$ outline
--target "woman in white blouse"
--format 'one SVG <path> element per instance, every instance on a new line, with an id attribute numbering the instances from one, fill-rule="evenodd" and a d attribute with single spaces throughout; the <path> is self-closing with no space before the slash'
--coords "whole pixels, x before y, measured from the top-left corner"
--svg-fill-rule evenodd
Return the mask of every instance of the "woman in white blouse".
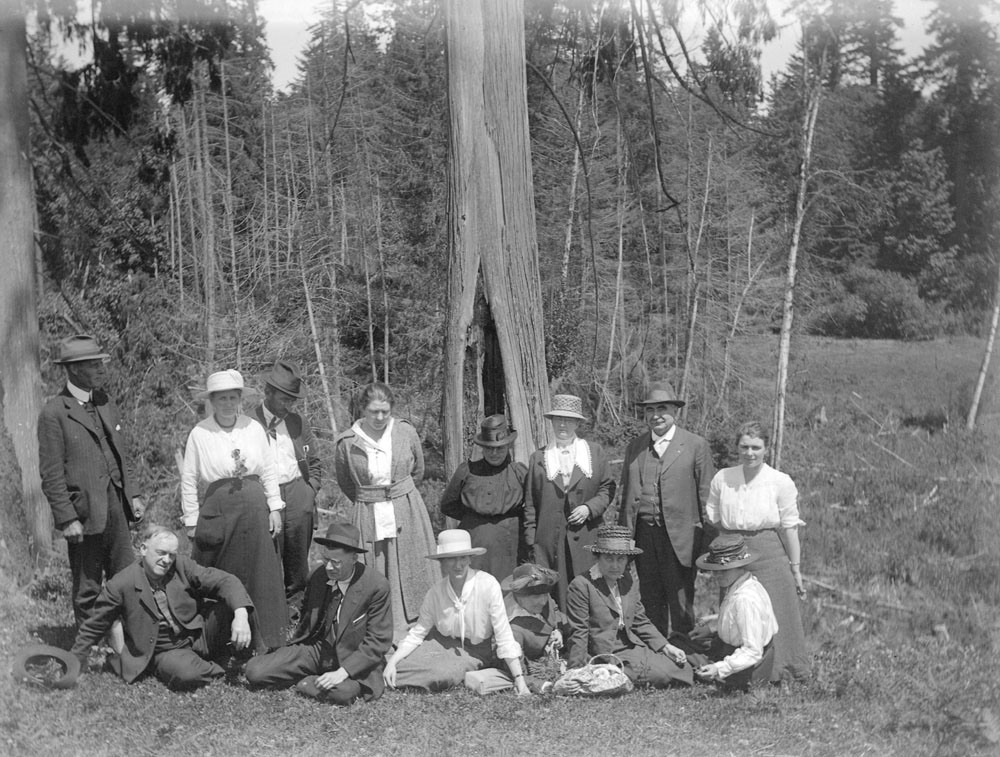
<path id="1" fill-rule="evenodd" d="M 362 556 L 389 580 L 394 627 L 394 640 L 399 641 L 417 617 L 424 596 L 438 577 L 433 565 L 427 562 L 425 555 L 434 549 L 434 538 L 427 509 L 417 486 L 424 474 L 424 460 L 420 438 L 411 424 L 392 415 L 394 400 L 392 392 L 386 384 L 377 382 L 365 388 L 358 399 L 363 416 L 337 438 L 335 448 L 335 472 L 339 488 L 355 505 L 352 521 L 361 533 L 363 542 L 372 542 L 372 554 Z"/>
<path id="2" fill-rule="evenodd" d="M 204 391 L 197 396 L 210 402 L 212 413 L 192 429 L 187 440 L 181 478 L 182 520 L 193 543 L 191 556 L 199 564 L 232 573 L 240 579 L 254 603 L 255 648 L 260 651 L 284 645 L 288 617 L 280 564 L 272 539 L 280 533 L 282 501 L 266 433 L 259 423 L 239 412 L 244 384 L 242 375 L 233 369 L 210 374 Z M 199 485 L 204 486 L 204 495 L 199 504 Z"/>
<path id="3" fill-rule="evenodd" d="M 803 679 L 808 675 L 810 660 L 806 647 L 799 602 L 805 595 L 800 567 L 801 555 L 798 527 L 803 524 L 799 517 L 796 486 L 788 475 L 776 470 L 764 462 L 770 438 L 759 422 L 749 422 L 740 428 L 736 437 L 741 465 L 720 470 L 713 478 L 706 510 L 709 520 L 718 526 L 720 533 L 737 533 L 743 536 L 751 552 L 759 557 L 747 568 L 760 582 L 769 595 L 778 624 L 778 631 L 774 640 L 775 654 L 770 680 L 778 681 L 784 678 Z"/>
<path id="4" fill-rule="evenodd" d="M 458 529 L 441 531 L 435 553 L 426 556 L 432 560 L 439 560 L 444 577 L 432 586 L 423 601 L 417 621 L 389 659 L 383 674 L 385 682 L 389 687 L 406 687 L 437 691 L 463 684 L 466 673 L 490 666 L 498 658 L 504 661 L 513 679 L 515 691 L 520 695 L 530 694 L 521 667 L 521 649 L 511 630 L 500 584 L 491 574 L 471 568 L 471 557 L 485 554 L 486 548 L 472 546 L 469 532 Z"/>

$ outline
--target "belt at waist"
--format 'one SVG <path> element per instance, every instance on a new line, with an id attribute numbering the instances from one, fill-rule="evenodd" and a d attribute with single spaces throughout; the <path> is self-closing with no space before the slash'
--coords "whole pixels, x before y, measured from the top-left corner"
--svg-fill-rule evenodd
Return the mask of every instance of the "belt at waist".
<path id="1" fill-rule="evenodd" d="M 358 486 L 355 498 L 356 502 L 372 503 L 390 500 L 407 495 L 415 489 L 415 483 L 410 475 L 405 478 L 387 485 L 371 486 Z"/>
<path id="2" fill-rule="evenodd" d="M 736 534 L 749 537 L 769 532 L 777 532 L 778 529 L 773 527 L 754 530 L 740 529 L 728 529 L 720 527 L 718 530 L 720 534 Z"/>

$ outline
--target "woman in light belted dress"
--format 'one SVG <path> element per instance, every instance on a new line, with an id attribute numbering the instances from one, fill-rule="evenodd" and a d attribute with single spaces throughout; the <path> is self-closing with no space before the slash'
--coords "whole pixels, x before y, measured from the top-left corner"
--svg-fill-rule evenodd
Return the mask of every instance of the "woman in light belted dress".
<path id="1" fill-rule="evenodd" d="M 361 531 L 362 542 L 373 542 L 372 554 L 364 556 L 364 561 L 371 563 L 389 580 L 395 640 L 401 639 L 418 616 L 424 596 L 438 577 L 424 556 L 434 550 L 435 542 L 426 506 L 416 486 L 423 476 L 424 464 L 421 442 L 414 428 L 407 421 L 392 417 L 393 395 L 387 384 L 376 382 L 364 389 L 359 400 L 364 415 L 335 441 L 335 472 L 340 489 L 355 505 L 352 522 Z"/>

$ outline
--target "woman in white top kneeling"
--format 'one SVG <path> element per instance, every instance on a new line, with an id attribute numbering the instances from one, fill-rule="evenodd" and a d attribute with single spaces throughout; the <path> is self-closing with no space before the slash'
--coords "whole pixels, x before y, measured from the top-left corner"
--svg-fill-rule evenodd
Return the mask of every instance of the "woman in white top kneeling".
<path id="1" fill-rule="evenodd" d="M 472 548 L 468 531 L 453 529 L 440 532 L 435 554 L 428 555 L 428 559 L 439 560 L 444 577 L 432 586 L 424 598 L 417 621 L 389 659 L 384 672 L 385 684 L 397 688 L 406 687 L 437 691 L 463 684 L 467 672 L 491 666 L 497 658 L 501 659 L 510 671 L 517 694 L 529 694 L 520 662 L 521 650 L 511 631 L 499 582 L 492 575 L 471 568 L 471 558 L 486 553 L 485 547 Z"/>

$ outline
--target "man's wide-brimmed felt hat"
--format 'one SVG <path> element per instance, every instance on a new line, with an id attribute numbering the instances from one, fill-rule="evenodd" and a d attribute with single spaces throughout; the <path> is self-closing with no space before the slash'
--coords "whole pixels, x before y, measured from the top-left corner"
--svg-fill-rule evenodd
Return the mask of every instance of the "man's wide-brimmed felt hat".
<path id="1" fill-rule="evenodd" d="M 483 447 L 499 447 L 506 446 L 514 442 L 517 437 L 517 432 L 510 428 L 506 416 L 502 414 L 496 414 L 488 417 L 482 422 L 479 434 L 474 439 L 474 443 Z"/>
<path id="2" fill-rule="evenodd" d="M 302 398 L 301 386 L 302 380 L 298 368 L 295 364 L 285 361 L 279 360 L 274 362 L 270 372 L 263 378 L 266 384 L 294 398 Z"/>
<path id="3" fill-rule="evenodd" d="M 653 382 L 648 385 L 645 397 L 636 403 L 638 405 L 646 405 L 666 403 L 682 407 L 687 403 L 679 399 L 671 384 L 667 382 Z"/>
<path id="4" fill-rule="evenodd" d="M 102 350 L 93 336 L 82 334 L 78 334 L 65 339 L 60 343 L 58 357 L 53 361 L 57 364 L 62 364 L 92 360 L 105 360 L 111 356 Z"/>
<path id="5" fill-rule="evenodd" d="M 231 390 L 238 390 L 242 392 L 245 388 L 243 376 L 240 372 L 233 369 L 229 369 L 212 373 L 207 379 L 205 388 L 196 394 L 197 399 L 204 399 L 209 398 L 212 393 Z"/>
<path id="6" fill-rule="evenodd" d="M 501 581 L 501 589 L 505 592 L 512 592 L 516 594 L 547 594 L 558 581 L 558 573 L 554 570 L 530 563 L 516 567 L 512 573 Z"/>
<path id="7" fill-rule="evenodd" d="M 317 536 L 313 539 L 316 543 L 326 547 L 341 548 L 360 553 L 368 552 L 363 546 L 359 529 L 345 521 L 334 521 L 328 528 L 324 536 Z"/>
<path id="8" fill-rule="evenodd" d="M 471 536 L 468 531 L 460 529 L 447 529 L 439 532 L 436 553 L 426 556 L 430 559 L 439 559 L 464 556 L 478 556 L 487 553 L 486 548 L 480 547 L 473 548 L 471 544 Z"/>
<path id="9" fill-rule="evenodd" d="M 643 553 L 642 549 L 636 547 L 631 530 L 625 526 L 609 525 L 599 527 L 594 543 L 585 547 L 595 553 L 599 553 L 635 556 Z"/>
<path id="10" fill-rule="evenodd" d="M 583 414 L 583 404 L 581 398 L 575 395 L 563 394 L 557 394 L 552 397 L 552 406 L 550 410 L 544 414 L 547 417 L 561 417 L 572 418 L 580 420 L 588 420 Z"/>
<path id="11" fill-rule="evenodd" d="M 748 549 L 742 536 L 735 534 L 720 534 L 710 543 L 708 552 L 700 556 L 696 561 L 697 567 L 706 570 L 716 571 L 742 567 L 754 561 L 758 557 Z"/>
<path id="12" fill-rule="evenodd" d="M 81 672 L 81 662 L 76 656 L 60 648 L 44 644 L 28 645 L 19 650 L 12 662 L 11 673 L 15 680 L 55 689 L 66 689 L 74 686 Z"/>

